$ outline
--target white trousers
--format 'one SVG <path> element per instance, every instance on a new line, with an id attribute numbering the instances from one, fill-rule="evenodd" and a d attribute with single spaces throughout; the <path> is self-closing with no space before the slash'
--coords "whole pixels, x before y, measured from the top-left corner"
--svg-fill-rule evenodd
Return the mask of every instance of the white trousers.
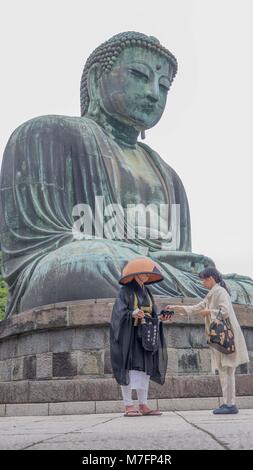
<path id="1" fill-rule="evenodd" d="M 223 367 L 218 369 L 221 386 L 223 395 L 224 404 L 230 405 L 234 405 L 235 403 L 235 368 L 231 367 Z"/>
<path id="2" fill-rule="evenodd" d="M 139 404 L 142 405 L 147 404 L 148 391 L 149 387 L 149 381 L 150 377 L 143 372 L 139 371 L 129 371 L 130 382 L 129 385 L 121 386 L 123 401 L 125 406 L 129 406 L 133 405 L 132 394 L 132 389 L 136 389 Z"/>
<path id="3" fill-rule="evenodd" d="M 224 404 L 231 405 L 235 405 L 235 373 L 236 367 L 222 366 L 222 353 L 214 349 L 211 350 L 211 351 L 215 365 L 215 368 L 217 368 L 219 373 L 219 377 L 222 390 Z"/>
<path id="4" fill-rule="evenodd" d="M 133 405 L 132 394 L 132 390 L 129 384 L 126 386 L 121 386 L 122 393 L 124 405 L 127 406 Z M 147 404 L 148 389 L 136 389 L 138 400 L 139 404 L 142 405 Z"/>

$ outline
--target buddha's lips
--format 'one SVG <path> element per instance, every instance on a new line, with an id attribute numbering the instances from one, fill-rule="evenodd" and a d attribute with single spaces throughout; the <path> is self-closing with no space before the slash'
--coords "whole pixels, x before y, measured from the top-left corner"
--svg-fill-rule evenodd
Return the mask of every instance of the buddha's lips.
<path id="1" fill-rule="evenodd" d="M 156 108 L 156 107 L 155 103 L 154 105 L 150 104 L 145 104 L 141 106 L 143 112 L 154 112 Z"/>

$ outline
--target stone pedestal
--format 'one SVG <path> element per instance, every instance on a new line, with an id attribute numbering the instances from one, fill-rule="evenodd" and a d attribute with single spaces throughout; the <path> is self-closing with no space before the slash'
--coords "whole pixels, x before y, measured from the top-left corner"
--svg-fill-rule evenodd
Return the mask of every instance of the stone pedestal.
<path id="1" fill-rule="evenodd" d="M 0 403 L 40 403 L 112 401 L 121 399 L 120 388 L 112 377 L 109 347 L 109 324 L 114 299 L 99 299 L 49 305 L 22 313 L 0 322 Z M 221 395 L 218 377 L 211 374 L 210 363 L 210 353 L 205 340 L 203 320 L 197 315 L 191 316 L 175 316 L 172 322 L 165 325 L 168 344 L 168 355 L 169 359 L 166 383 L 162 386 L 152 383 L 150 387 L 150 398 L 173 399 L 177 398 L 216 397 Z M 249 351 L 251 362 L 238 368 L 237 373 L 237 395 L 253 395 L 253 342 L 253 307 L 235 306 L 235 310 L 245 336 Z M 155 297 L 159 309 L 169 303 L 176 303 L 175 298 Z M 196 304 L 197 300 L 187 299 L 183 301 L 187 304 Z"/>

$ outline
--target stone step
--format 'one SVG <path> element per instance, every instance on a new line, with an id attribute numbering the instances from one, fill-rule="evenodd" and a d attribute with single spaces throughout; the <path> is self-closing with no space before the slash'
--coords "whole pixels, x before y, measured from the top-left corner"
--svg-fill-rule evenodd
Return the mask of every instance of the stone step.
<path id="1" fill-rule="evenodd" d="M 121 392 L 120 387 L 113 378 L 93 377 L 86 377 L 81 379 L 40 380 L 4 382 L 0 383 L 0 404 L 42 403 L 75 402 L 86 401 L 84 402 L 115 401 L 121 400 Z M 157 384 L 153 382 L 150 383 L 149 398 L 154 399 L 196 398 L 214 397 L 218 397 L 222 395 L 218 376 L 214 375 L 183 375 L 181 376 L 167 376 L 163 386 Z M 237 396 L 251 396 L 253 388 L 253 374 L 238 374 L 236 377 L 236 392 Z"/>
<path id="2" fill-rule="evenodd" d="M 41 416 L 64 415 L 79 415 L 111 413 L 124 413 L 124 406 L 122 400 L 115 400 L 113 401 L 89 401 L 46 403 L 34 403 L 12 404 L 8 403 L 0 406 L 0 417 L 23 416 Z M 149 400 L 148 404 L 152 408 L 160 408 L 161 411 L 180 411 L 211 410 L 217 407 L 222 403 L 222 399 L 219 397 L 206 397 L 204 398 L 184 398 L 162 399 L 157 399 Z M 253 396 L 239 396 L 237 399 L 237 406 L 241 409 L 253 409 Z M 133 404 L 138 405 L 137 400 Z"/>

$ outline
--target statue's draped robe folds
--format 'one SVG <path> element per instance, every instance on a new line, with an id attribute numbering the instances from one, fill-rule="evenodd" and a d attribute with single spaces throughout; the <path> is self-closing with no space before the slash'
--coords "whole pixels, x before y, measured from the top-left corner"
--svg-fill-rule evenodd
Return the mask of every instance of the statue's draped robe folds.
<path id="1" fill-rule="evenodd" d="M 87 118 L 56 116 L 46 116 L 30 120 L 18 128 L 12 135 L 7 145 L 2 163 L 0 185 L 0 221 L 1 247 L 3 255 L 3 275 L 9 286 L 10 291 L 6 311 L 6 316 L 38 306 L 59 302 L 82 299 L 115 297 L 118 290 L 118 280 L 124 263 L 129 259 L 140 256 L 148 256 L 158 262 L 164 273 L 164 281 L 151 287 L 152 293 L 161 295 L 203 297 L 206 293 L 197 276 L 197 272 L 212 261 L 204 256 L 191 253 L 190 222 L 188 203 L 182 183 L 177 175 L 159 156 L 146 145 L 138 142 L 136 151 L 146 156 L 146 170 L 154 175 L 155 191 L 152 179 L 136 177 L 127 167 L 126 162 L 122 157 L 124 149 L 95 122 Z M 77 218 L 73 215 L 73 207 L 79 204 L 88 204 L 97 220 L 102 220 L 102 214 L 95 208 L 97 196 L 103 197 L 104 207 L 117 203 L 124 207 L 124 202 L 130 202 L 133 194 L 133 203 L 149 204 L 153 201 L 168 204 L 171 211 L 169 229 L 173 235 L 166 240 L 131 238 L 116 240 L 96 237 L 92 239 L 76 238 L 73 225 Z M 232 300 L 241 303 L 253 303 L 253 281 L 247 277 L 229 274 L 225 279 L 232 292 Z M 173 215 L 171 209 L 175 204 L 180 205 L 180 212 Z M 129 191 L 128 200 L 124 199 L 127 187 Z"/>

